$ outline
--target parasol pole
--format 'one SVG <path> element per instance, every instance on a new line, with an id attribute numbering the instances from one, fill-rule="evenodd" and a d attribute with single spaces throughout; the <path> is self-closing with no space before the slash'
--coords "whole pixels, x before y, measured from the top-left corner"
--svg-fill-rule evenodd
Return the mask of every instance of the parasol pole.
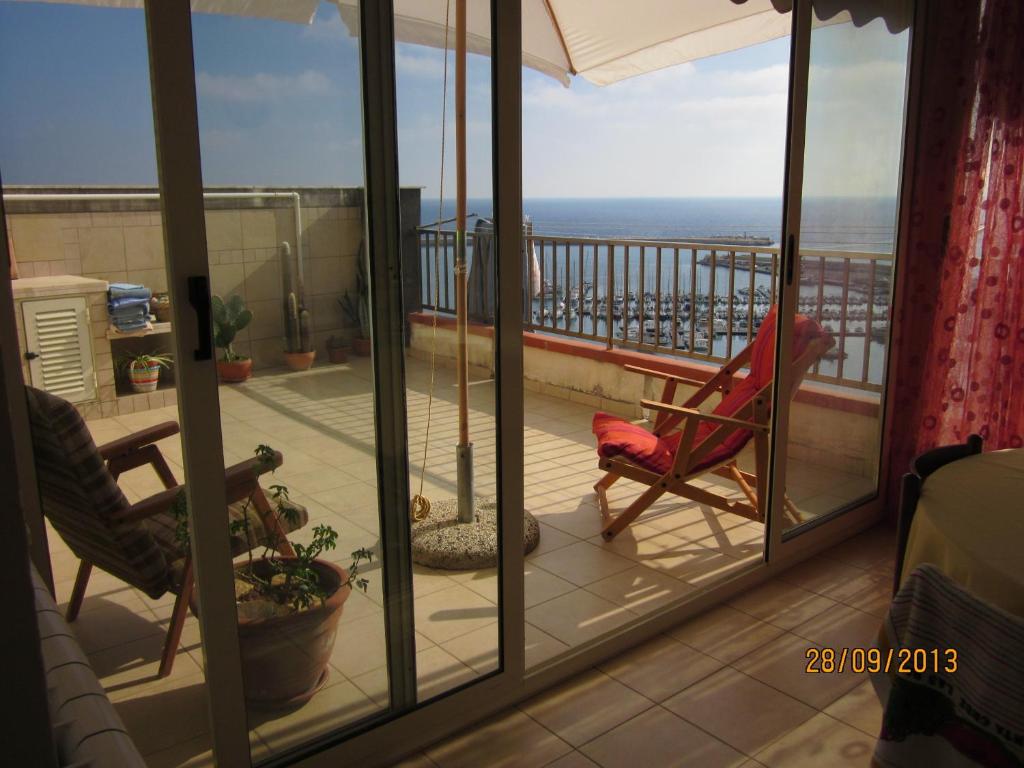
<path id="1" fill-rule="evenodd" d="M 467 46 L 466 0 L 456 0 L 455 91 L 456 152 L 456 244 L 455 267 L 457 327 L 457 374 L 459 433 L 457 449 L 457 485 L 458 519 L 460 523 L 471 523 L 474 519 L 474 503 L 472 445 L 469 439 L 468 410 L 468 354 L 467 300 L 468 286 L 466 251 L 466 69 Z"/>

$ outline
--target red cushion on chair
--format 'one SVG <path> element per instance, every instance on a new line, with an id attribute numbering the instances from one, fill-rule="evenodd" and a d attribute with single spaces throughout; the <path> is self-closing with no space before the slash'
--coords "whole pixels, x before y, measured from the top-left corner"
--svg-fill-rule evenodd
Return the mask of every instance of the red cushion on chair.
<path id="1" fill-rule="evenodd" d="M 660 474 L 668 472 L 672 465 L 682 434 L 679 430 L 661 439 L 643 427 L 606 413 L 599 412 L 594 415 L 592 429 L 598 440 L 598 453 L 603 459 L 621 455 L 641 467 Z M 766 315 L 754 341 L 751 353 L 750 373 L 736 384 L 728 395 L 722 399 L 712 412 L 717 415 L 732 416 L 751 400 L 762 387 L 771 382 L 774 374 L 776 307 L 773 306 Z M 690 473 L 714 466 L 738 454 L 754 434 L 751 430 L 731 430 L 728 436 L 698 465 L 690 469 Z M 794 320 L 792 358 L 796 359 L 802 355 L 810 342 L 825 333 L 816 321 L 803 315 L 797 315 Z M 708 421 L 702 421 L 697 428 L 693 448 L 697 447 L 721 425 Z"/>

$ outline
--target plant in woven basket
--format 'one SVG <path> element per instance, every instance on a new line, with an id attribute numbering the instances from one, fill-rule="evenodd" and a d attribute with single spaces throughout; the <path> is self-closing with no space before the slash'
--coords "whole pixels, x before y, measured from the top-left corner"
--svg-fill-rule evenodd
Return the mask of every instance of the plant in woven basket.
<path id="1" fill-rule="evenodd" d="M 173 360 L 173 355 L 166 353 L 132 353 L 118 359 L 117 366 L 118 370 L 126 375 L 134 391 L 139 392 L 150 392 L 156 390 L 158 384 L 160 368 L 169 369 Z"/>

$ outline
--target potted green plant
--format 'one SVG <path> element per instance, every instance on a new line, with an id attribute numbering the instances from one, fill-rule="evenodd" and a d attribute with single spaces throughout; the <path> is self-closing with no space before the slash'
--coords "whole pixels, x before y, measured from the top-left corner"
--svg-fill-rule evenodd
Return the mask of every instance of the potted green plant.
<path id="1" fill-rule="evenodd" d="M 321 558 L 322 554 L 336 548 L 338 533 L 330 525 L 316 525 L 309 545 L 294 543 L 295 557 L 283 556 L 272 549 L 270 541 L 258 557 L 250 548 L 247 558 L 235 565 L 235 589 L 240 651 L 245 695 L 250 704 L 264 709 L 276 709 L 304 703 L 322 688 L 328 673 L 328 664 L 344 604 L 354 587 L 365 591 L 369 581 L 359 576 L 360 564 L 372 560 L 373 553 L 365 548 L 354 551 L 349 569 Z M 298 513 L 288 502 L 288 488 L 282 485 L 272 485 L 269 489 L 274 514 L 282 520 L 290 519 Z M 183 490 L 173 508 L 177 523 L 178 542 L 183 549 L 189 546 L 187 509 Z M 232 533 L 242 535 L 251 542 L 247 511 L 243 508 L 243 514 L 231 524 Z M 273 470 L 275 453 L 269 446 L 259 445 L 254 453 Z M 251 496 L 245 505 L 253 504 Z"/>
<path id="2" fill-rule="evenodd" d="M 349 324 L 359 329 L 359 336 L 353 339 L 352 345 L 353 353 L 368 357 L 371 353 L 369 307 L 369 284 L 367 276 L 367 267 L 361 244 L 359 254 L 357 258 L 356 295 L 354 300 L 347 290 L 339 303 L 348 320 Z"/>
<path id="3" fill-rule="evenodd" d="M 158 387 L 160 367 L 169 369 L 173 358 L 171 354 L 162 354 L 134 353 L 122 357 L 119 362 L 121 370 L 126 373 L 133 391 L 137 393 L 143 393 L 155 391 Z"/>
<path id="4" fill-rule="evenodd" d="M 217 361 L 217 369 L 221 381 L 229 383 L 243 382 L 251 376 L 252 362 L 250 358 L 235 353 L 233 346 L 237 333 L 249 325 L 253 316 L 251 311 L 245 308 L 241 295 L 234 294 L 225 301 L 218 295 L 212 296 L 212 312 L 214 327 L 214 344 L 224 352 L 222 358 Z"/>
<path id="5" fill-rule="evenodd" d="M 347 362 L 346 344 L 343 338 L 339 336 L 331 335 L 326 342 L 326 346 L 330 363 L 339 364 Z"/>

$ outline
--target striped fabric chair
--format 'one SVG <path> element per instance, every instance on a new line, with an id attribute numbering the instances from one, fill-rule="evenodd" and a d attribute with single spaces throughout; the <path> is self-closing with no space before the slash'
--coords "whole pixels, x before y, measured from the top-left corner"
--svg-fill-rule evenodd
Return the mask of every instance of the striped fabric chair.
<path id="1" fill-rule="evenodd" d="M 156 599 L 168 592 L 177 595 L 158 674 L 163 678 L 170 673 L 193 590 L 191 552 L 183 549 L 176 533 L 177 522 L 172 509 L 183 488 L 176 480 L 155 442 L 179 432 L 176 422 L 164 422 L 97 448 L 79 412 L 68 402 L 40 390 L 26 387 L 35 463 L 43 513 L 81 562 L 65 617 L 70 622 L 76 619 L 94 565 Z M 295 554 L 285 534 L 306 524 L 309 518 L 303 506 L 288 502 L 296 514 L 278 515 L 257 482 L 260 475 L 282 464 L 283 457 L 277 452 L 272 463 L 254 458 L 225 470 L 229 521 L 248 519 L 249 539 L 243 531 L 231 535 L 232 556 L 269 543 L 284 554 Z M 165 490 L 131 505 L 117 484 L 117 477 L 124 471 L 150 464 L 164 484 Z"/>

